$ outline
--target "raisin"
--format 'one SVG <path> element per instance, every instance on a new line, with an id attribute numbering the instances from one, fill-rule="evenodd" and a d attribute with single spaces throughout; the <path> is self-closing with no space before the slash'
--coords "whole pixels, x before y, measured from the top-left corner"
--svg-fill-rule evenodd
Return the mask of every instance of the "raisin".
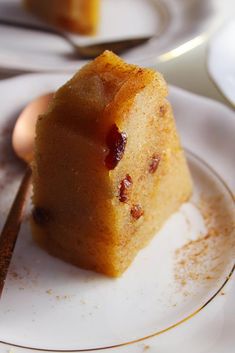
<path id="1" fill-rule="evenodd" d="M 161 107 L 160 105 L 159 112 L 160 117 L 163 117 L 166 113 L 167 109 L 166 105 L 162 105 Z"/>
<path id="2" fill-rule="evenodd" d="M 158 155 L 156 154 L 152 156 L 151 161 L 149 165 L 149 173 L 153 174 L 157 170 L 159 163 L 161 159 L 162 158 Z"/>
<path id="3" fill-rule="evenodd" d="M 35 223 L 39 225 L 44 225 L 48 223 L 50 219 L 49 212 L 47 211 L 43 208 L 39 207 L 35 207 L 32 212 L 33 220 L 34 218 Z"/>
<path id="4" fill-rule="evenodd" d="M 124 132 L 119 132 L 118 127 L 114 124 L 109 131 L 106 140 L 107 147 L 109 148 L 109 152 L 105 159 L 105 163 L 106 167 L 110 170 L 112 170 L 117 166 L 118 162 L 122 159 L 125 149 L 127 141 L 127 134 Z"/>
<path id="5" fill-rule="evenodd" d="M 133 205 L 131 209 L 131 214 L 134 219 L 137 220 L 144 214 L 144 212 L 142 208 L 139 204 L 135 204 L 137 205 Z"/>
<path id="6" fill-rule="evenodd" d="M 128 174 L 127 174 L 124 179 L 120 182 L 119 187 L 119 198 L 120 202 L 127 202 L 129 198 L 128 195 L 128 190 L 132 185 L 132 179 L 130 175 Z"/>

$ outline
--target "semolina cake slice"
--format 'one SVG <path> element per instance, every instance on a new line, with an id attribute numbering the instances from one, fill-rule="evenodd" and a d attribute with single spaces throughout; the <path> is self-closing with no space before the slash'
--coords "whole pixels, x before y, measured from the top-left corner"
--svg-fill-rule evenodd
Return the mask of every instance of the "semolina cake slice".
<path id="1" fill-rule="evenodd" d="M 95 33 L 97 29 L 98 20 L 99 16 L 99 10 L 100 0 L 22 0 L 27 10 L 41 19 L 66 31 L 89 35 Z"/>
<path id="2" fill-rule="evenodd" d="M 33 165 L 33 200 L 34 208 L 31 221 L 33 234 L 36 240 L 52 254 L 80 267 L 103 273 L 110 276 L 119 276 L 127 269 L 140 249 L 147 245 L 150 240 L 172 213 L 178 209 L 180 205 L 191 196 L 192 184 L 186 161 L 176 129 L 171 107 L 167 99 L 167 86 L 161 75 L 154 71 L 127 64 L 111 52 L 107 51 L 82 68 L 75 76 L 56 92 L 48 112 L 39 118 L 36 126 L 35 157 Z"/>

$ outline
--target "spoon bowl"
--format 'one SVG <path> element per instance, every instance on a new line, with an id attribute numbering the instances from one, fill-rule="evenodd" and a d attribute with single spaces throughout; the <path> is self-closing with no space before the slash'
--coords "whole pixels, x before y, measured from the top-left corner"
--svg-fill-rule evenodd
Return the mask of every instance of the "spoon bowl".
<path id="1" fill-rule="evenodd" d="M 23 160 L 27 163 L 31 162 L 33 158 L 33 149 L 35 133 L 35 127 L 38 116 L 45 112 L 47 109 L 49 104 L 53 97 L 53 93 L 49 93 L 42 96 L 38 97 L 29 103 L 23 110 L 20 114 L 17 120 L 13 131 L 12 138 L 12 143 L 13 149 L 16 154 L 19 158 Z"/>

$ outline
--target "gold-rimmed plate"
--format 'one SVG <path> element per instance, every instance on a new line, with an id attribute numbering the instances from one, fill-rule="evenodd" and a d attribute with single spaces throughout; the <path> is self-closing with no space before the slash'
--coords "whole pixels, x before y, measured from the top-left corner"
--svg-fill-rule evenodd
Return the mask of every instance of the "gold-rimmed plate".
<path id="1" fill-rule="evenodd" d="M 160 346 L 164 347 L 164 352 L 170 352 L 178 345 L 183 353 L 188 350 L 186 337 L 178 330 L 186 325 L 186 321 L 196 335 L 194 316 L 199 312 L 209 313 L 212 306 L 214 312 L 210 319 L 218 310 L 219 294 L 231 275 L 233 269 L 234 233 L 234 201 L 230 189 L 234 188 L 234 172 L 231 166 L 234 158 L 234 142 L 235 122 L 233 112 L 218 103 L 185 92 L 175 88 L 171 88 L 170 98 L 174 108 L 183 143 L 187 148 L 187 156 L 194 181 L 194 197 L 171 217 L 164 227 L 147 248 L 142 251 L 128 271 L 119 279 L 113 280 L 91 272 L 78 269 L 48 255 L 37 247 L 32 241 L 27 221 L 25 221 L 18 241 L 0 306 L 0 339 L 3 350 L 13 346 L 13 352 L 60 351 L 111 351 L 134 353 L 146 350 L 154 352 Z M 3 221 L 21 170 L 19 165 L 15 163 L 9 149 L 9 138 L 14 118 L 25 103 L 34 97 L 44 92 L 54 90 L 68 78 L 64 76 L 48 75 L 30 75 L 3 81 L 0 85 L 0 93 L 4 103 L 1 107 L 1 151 L 5 152 L 1 157 L 1 217 Z M 198 339 L 195 335 L 191 352 L 198 348 Z M 207 322 L 205 317 L 200 326 L 204 332 Z"/>

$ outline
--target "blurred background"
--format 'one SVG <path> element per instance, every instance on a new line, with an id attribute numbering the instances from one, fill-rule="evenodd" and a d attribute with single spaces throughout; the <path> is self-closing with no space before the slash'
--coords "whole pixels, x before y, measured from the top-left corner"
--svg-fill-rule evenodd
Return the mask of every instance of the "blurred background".
<path id="1" fill-rule="evenodd" d="M 163 73 L 168 82 L 199 94 L 215 98 L 223 102 L 234 105 L 234 87 L 235 75 L 234 71 L 235 53 L 234 36 L 235 0 L 229 0 L 82 0 L 0 0 L 0 79 L 28 72 L 73 72 L 77 70 L 90 58 L 94 57 L 105 49 L 110 49 L 124 57 L 127 61 L 145 66 L 156 68 Z M 223 39 L 214 40 L 222 33 Z"/>

